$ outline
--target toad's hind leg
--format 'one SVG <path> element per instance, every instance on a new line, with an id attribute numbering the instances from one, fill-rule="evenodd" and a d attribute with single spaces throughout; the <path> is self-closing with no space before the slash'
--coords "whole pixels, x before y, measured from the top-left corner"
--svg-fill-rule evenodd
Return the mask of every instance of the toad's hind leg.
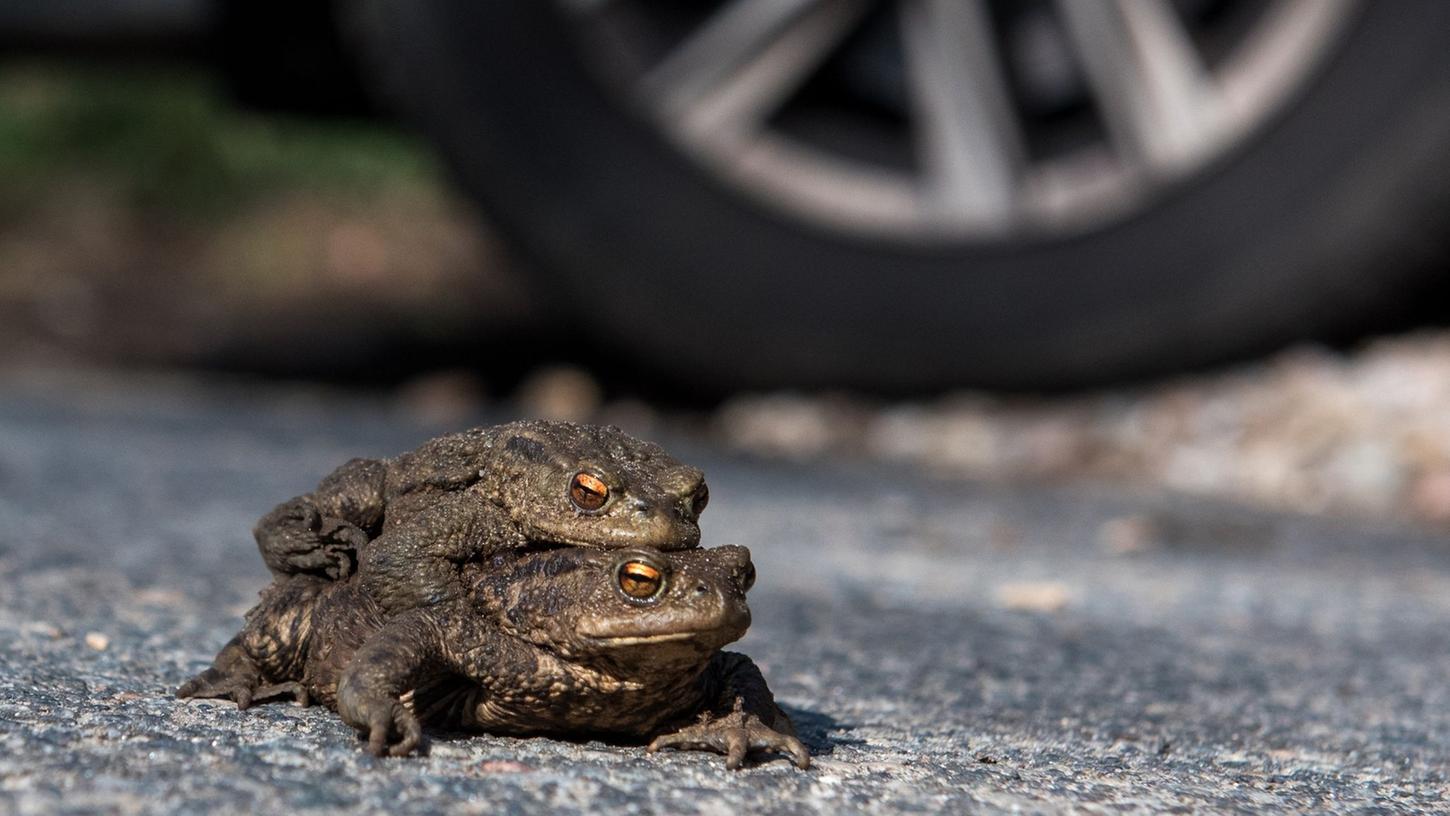
<path id="1" fill-rule="evenodd" d="M 244 628 L 226 644 L 213 661 L 213 665 L 182 685 L 175 694 L 180 698 L 202 698 L 231 699 L 243 710 L 255 703 L 287 697 L 303 705 L 310 704 L 310 695 L 300 680 L 310 636 L 312 614 L 321 589 L 328 585 L 306 578 L 295 578 L 290 581 L 268 588 L 258 606 L 249 611 Z"/>
<path id="2" fill-rule="evenodd" d="M 229 699 L 236 703 L 239 709 L 247 709 L 256 698 L 255 691 L 263 685 L 260 670 L 253 659 L 247 653 L 240 634 L 230 641 L 215 658 L 213 665 L 182 685 L 176 692 L 177 698 L 212 698 Z"/>
<path id="3" fill-rule="evenodd" d="M 303 706 L 310 705 L 310 694 L 300 682 L 288 681 L 273 683 L 265 682 L 263 673 L 241 643 L 240 635 L 227 644 L 211 666 L 181 686 L 175 694 L 179 698 L 231 699 L 241 709 L 245 710 L 255 703 L 287 698 Z"/>

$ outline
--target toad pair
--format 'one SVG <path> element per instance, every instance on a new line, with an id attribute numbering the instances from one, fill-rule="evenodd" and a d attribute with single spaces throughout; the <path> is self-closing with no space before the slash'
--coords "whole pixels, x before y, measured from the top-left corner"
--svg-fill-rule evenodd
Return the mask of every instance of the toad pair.
<path id="1" fill-rule="evenodd" d="M 324 479 L 314 492 L 285 502 L 258 522 L 255 537 L 275 580 L 209 669 L 182 686 L 177 696 L 231 698 L 241 707 L 279 696 L 327 704 L 366 737 L 373 754 L 400 756 L 421 748 L 423 726 L 497 733 L 584 736 L 651 741 L 648 747 L 717 750 L 737 769 L 749 751 L 785 752 L 803 769 L 809 757 L 750 658 L 720 648 L 742 636 L 751 621 L 744 597 L 755 577 L 748 550 L 739 546 L 699 550 L 698 516 L 709 499 L 701 472 L 614 428 L 530 420 L 443 436 L 392 460 L 352 460 Z"/>

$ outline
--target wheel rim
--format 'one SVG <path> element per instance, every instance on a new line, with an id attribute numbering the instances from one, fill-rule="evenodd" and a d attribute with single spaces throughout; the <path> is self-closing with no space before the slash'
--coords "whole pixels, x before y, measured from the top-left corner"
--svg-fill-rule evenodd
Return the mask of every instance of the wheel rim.
<path id="1" fill-rule="evenodd" d="M 1081 233 L 1142 211 L 1166 191 L 1204 174 L 1288 106 L 1333 50 L 1358 8 L 1358 0 L 1020 0 L 1005 4 L 977 0 L 558 0 L 573 22 L 590 64 L 621 99 L 683 152 L 731 187 L 788 216 L 855 235 L 920 243 L 996 241 Z"/>

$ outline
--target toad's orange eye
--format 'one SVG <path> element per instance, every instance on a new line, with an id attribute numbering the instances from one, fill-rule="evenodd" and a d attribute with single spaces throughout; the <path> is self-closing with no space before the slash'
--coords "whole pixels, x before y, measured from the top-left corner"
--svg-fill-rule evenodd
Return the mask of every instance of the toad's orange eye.
<path id="1" fill-rule="evenodd" d="M 609 493 L 609 488 L 601 479 L 587 472 L 580 472 L 573 477 L 570 488 L 570 497 L 574 504 L 583 510 L 590 511 L 598 510 L 606 503 Z"/>
<path id="2" fill-rule="evenodd" d="M 664 585 L 663 575 L 660 570 L 651 565 L 641 561 L 631 561 L 620 565 L 618 573 L 619 588 L 630 598 L 644 600 L 652 598 L 659 594 Z"/>

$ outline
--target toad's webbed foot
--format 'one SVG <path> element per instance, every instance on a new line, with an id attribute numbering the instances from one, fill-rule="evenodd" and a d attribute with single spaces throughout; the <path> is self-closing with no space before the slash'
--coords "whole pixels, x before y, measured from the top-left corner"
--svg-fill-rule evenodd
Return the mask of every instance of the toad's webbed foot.
<path id="1" fill-rule="evenodd" d="M 254 697 L 253 693 L 258 684 L 259 679 L 255 673 L 237 673 L 225 672 L 213 667 L 205 670 L 181 686 L 176 693 L 177 698 L 198 698 L 229 699 L 236 703 L 237 707 L 244 710 L 250 707 Z"/>
<path id="2" fill-rule="evenodd" d="M 726 755 L 726 767 L 731 770 L 740 769 L 748 752 L 765 752 L 788 755 L 797 767 L 803 770 L 810 767 L 809 752 L 801 741 L 792 735 L 779 732 L 766 725 L 754 714 L 745 712 L 741 700 L 737 697 L 734 709 L 730 714 L 706 719 L 671 734 L 663 735 L 653 740 L 645 750 L 652 752 L 665 748 L 714 751 Z"/>
<path id="3" fill-rule="evenodd" d="M 299 705 L 306 706 L 310 704 L 310 695 L 302 684 L 294 681 L 272 684 L 262 684 L 257 674 L 246 670 L 227 672 L 214 667 L 206 670 L 181 686 L 175 694 L 179 698 L 229 699 L 236 703 L 238 709 L 245 710 L 254 703 L 289 697 Z"/>
<path id="4" fill-rule="evenodd" d="M 392 756 L 397 757 L 406 756 L 416 751 L 424 753 L 422 729 L 417 717 L 400 702 L 392 701 L 385 705 L 378 705 L 368 710 L 366 730 L 362 732 L 367 738 L 369 752 L 378 757 Z"/>
<path id="5" fill-rule="evenodd" d="M 364 696 L 357 693 L 346 684 L 339 688 L 338 711 L 348 723 L 358 730 L 359 736 L 367 739 L 369 752 L 376 757 L 402 757 L 417 751 L 420 755 L 426 753 L 421 724 L 413 712 L 399 700 Z"/>

